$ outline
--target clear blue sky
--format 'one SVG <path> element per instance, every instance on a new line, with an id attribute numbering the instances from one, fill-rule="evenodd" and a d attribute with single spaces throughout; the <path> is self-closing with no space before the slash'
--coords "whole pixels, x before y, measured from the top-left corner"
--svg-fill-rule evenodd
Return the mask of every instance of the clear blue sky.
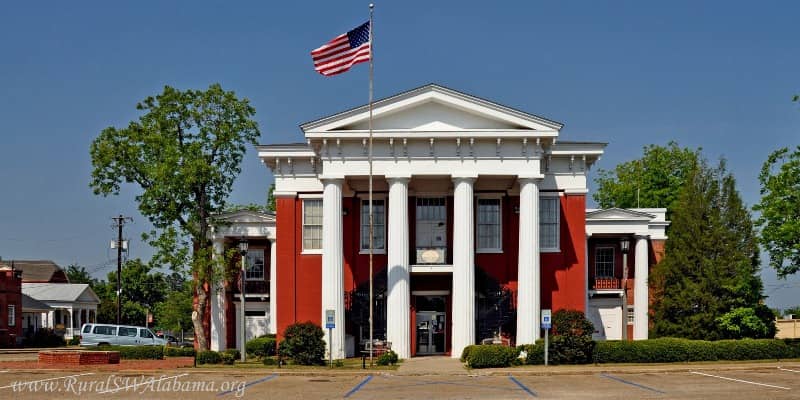
<path id="1" fill-rule="evenodd" d="M 702 147 L 709 158 L 726 157 L 748 205 L 757 202 L 759 166 L 774 148 L 800 143 L 800 107 L 789 100 L 800 88 L 797 30 L 798 2 L 639 2 L 554 2 L 378 1 L 375 15 L 375 92 L 380 98 L 432 81 L 565 123 L 561 139 L 610 142 L 599 168 L 607 168 L 640 155 L 643 145 L 677 140 L 683 146 Z M 314 72 L 308 51 L 367 19 L 369 2 L 196 2 L 9 2 L 0 7 L 0 254 L 3 258 L 52 259 L 65 266 L 76 261 L 101 277 L 115 266 L 109 242 L 114 235 L 109 217 L 120 212 L 135 218 L 125 231 L 132 240 L 131 256 L 149 258 L 150 252 L 137 238 L 149 226 L 133 204 L 134 188 L 126 187 L 120 197 L 95 197 L 88 186 L 90 170 L 89 144 L 104 127 L 122 125 L 137 117 L 135 103 L 169 85 L 181 88 L 205 88 L 214 81 L 250 100 L 257 110 L 263 144 L 302 141 L 298 124 L 367 102 L 367 70 L 364 64 L 343 75 L 327 79 Z M 235 203 L 263 203 L 272 177 L 250 149 L 230 199 Z M 771 270 L 764 273 L 769 305 L 782 307 L 800 304 L 800 278 L 777 283 Z"/>

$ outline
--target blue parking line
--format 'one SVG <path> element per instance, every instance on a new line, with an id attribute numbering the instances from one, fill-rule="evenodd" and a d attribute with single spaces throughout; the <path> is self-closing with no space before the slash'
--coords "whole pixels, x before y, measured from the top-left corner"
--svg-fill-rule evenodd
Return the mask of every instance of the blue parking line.
<path id="1" fill-rule="evenodd" d="M 268 381 L 277 377 L 278 376 L 277 374 L 273 374 L 265 377 L 245 384 L 244 388 L 260 383 Z M 232 393 L 236 391 L 243 390 L 243 388 L 239 389 L 233 389 L 221 392 L 216 395 L 218 396 L 223 396 Z"/>
<path id="2" fill-rule="evenodd" d="M 526 386 L 514 377 L 510 375 L 509 374 L 509 379 L 522 389 L 524 391 L 533 397 L 538 397 L 536 393 L 532 390 Z"/>
<path id="3" fill-rule="evenodd" d="M 357 392 L 367 384 L 373 377 L 372 375 L 368 375 L 365 379 L 348 392 L 344 395 L 344 398 L 347 398 Z"/>
<path id="4" fill-rule="evenodd" d="M 664 394 L 667 392 L 653 388 L 632 382 L 616 377 L 610 375 L 604 374 L 600 374 L 599 376 L 633 386 L 643 389 L 651 391 L 662 394 Z"/>

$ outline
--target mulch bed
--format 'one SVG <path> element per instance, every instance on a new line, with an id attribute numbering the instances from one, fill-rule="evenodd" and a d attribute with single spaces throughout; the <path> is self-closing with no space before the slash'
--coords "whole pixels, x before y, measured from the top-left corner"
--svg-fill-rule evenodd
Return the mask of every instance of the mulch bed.
<path id="1" fill-rule="evenodd" d="M 6 369 L 10 370 L 19 369 L 69 369 L 73 370 L 77 368 L 81 370 L 118 371 L 127 370 L 156 370 L 181 368 L 194 366 L 194 357 L 169 357 L 162 360 L 121 360 L 119 364 L 93 365 L 84 365 L 79 367 L 75 365 L 66 364 L 62 365 L 58 364 L 39 364 L 38 360 L 14 361 L 0 361 L 0 369 Z"/>

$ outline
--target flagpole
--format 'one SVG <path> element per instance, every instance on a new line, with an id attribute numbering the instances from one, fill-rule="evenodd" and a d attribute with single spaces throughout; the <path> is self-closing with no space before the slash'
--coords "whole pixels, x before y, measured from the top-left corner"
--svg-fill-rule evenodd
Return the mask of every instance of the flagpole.
<path id="1" fill-rule="evenodd" d="M 369 333 L 370 337 L 369 341 L 370 367 L 373 366 L 374 327 L 373 312 L 373 250 L 374 246 L 373 223 L 373 166 L 372 162 L 373 146 L 373 48 L 373 16 L 374 4 L 369 4 L 370 13 L 369 50 L 370 50 L 369 71 L 369 146 L 368 154 L 369 174 L 369 193 L 368 197 L 369 211 L 369 320 L 370 326 Z"/>

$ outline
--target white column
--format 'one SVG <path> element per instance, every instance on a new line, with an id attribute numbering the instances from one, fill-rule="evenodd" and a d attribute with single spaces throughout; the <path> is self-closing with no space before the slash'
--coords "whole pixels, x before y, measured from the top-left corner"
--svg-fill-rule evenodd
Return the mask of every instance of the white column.
<path id="1" fill-rule="evenodd" d="M 273 334 L 277 334 L 277 266 L 276 257 L 277 241 L 274 239 L 269 240 L 270 246 L 270 281 L 269 288 L 270 292 L 269 299 L 269 311 L 270 313 L 268 331 Z"/>
<path id="2" fill-rule="evenodd" d="M 210 349 L 214 351 L 226 350 L 227 342 L 225 312 L 226 308 L 225 293 L 223 282 L 214 282 L 210 294 Z M 212 257 L 215 261 L 224 260 L 224 245 L 223 238 L 214 238 L 213 242 L 213 250 Z"/>
<path id="3" fill-rule="evenodd" d="M 520 190 L 519 241 L 518 274 L 517 313 L 517 332 L 516 341 L 517 345 L 535 343 L 540 334 L 540 300 L 541 294 L 540 263 L 539 222 L 539 191 L 537 178 L 519 178 Z"/>
<path id="4" fill-rule="evenodd" d="M 649 259 L 648 254 L 648 236 L 636 236 L 635 252 L 634 303 L 634 315 L 633 340 L 644 340 L 648 339 L 648 311 L 649 307 L 648 300 Z"/>
<path id="5" fill-rule="evenodd" d="M 345 359 L 344 293 L 343 284 L 343 237 L 342 214 L 342 179 L 324 179 L 323 200 L 322 245 L 322 296 L 321 325 L 325 333 L 324 339 L 329 346 L 326 355 L 331 348 L 334 359 Z M 332 333 L 332 342 L 329 343 L 329 335 L 325 325 L 325 310 L 335 310 L 335 327 Z"/>
<path id="6" fill-rule="evenodd" d="M 387 314 L 387 340 L 392 343 L 392 348 L 400 358 L 409 358 L 411 353 L 410 326 L 410 294 L 409 249 L 408 202 L 408 177 L 386 179 L 389 183 L 388 224 L 388 238 L 387 257 L 388 261 Z"/>
<path id="7" fill-rule="evenodd" d="M 453 257 L 452 322 L 452 346 L 451 357 L 459 358 L 464 347 L 475 344 L 475 311 L 474 236 L 473 183 L 476 177 L 453 177 L 454 185 Z"/>

